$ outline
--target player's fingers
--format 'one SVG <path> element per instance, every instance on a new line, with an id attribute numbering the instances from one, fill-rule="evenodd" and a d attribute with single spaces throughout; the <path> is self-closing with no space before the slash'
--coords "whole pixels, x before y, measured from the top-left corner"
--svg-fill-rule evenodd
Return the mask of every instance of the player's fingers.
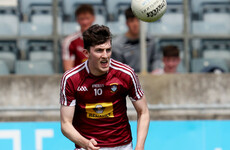
<path id="1" fill-rule="evenodd" d="M 90 143 L 91 141 L 93 145 L 97 145 L 97 141 L 94 139 L 90 139 Z"/>
<path id="2" fill-rule="evenodd" d="M 94 146 L 92 142 L 90 142 L 89 147 L 87 150 L 99 150 L 101 148 L 99 147 Z"/>
<path id="3" fill-rule="evenodd" d="M 99 150 L 101 148 L 99 147 L 94 146 L 98 144 L 97 143 L 94 139 L 90 139 L 90 145 L 89 143 L 90 150 Z"/>

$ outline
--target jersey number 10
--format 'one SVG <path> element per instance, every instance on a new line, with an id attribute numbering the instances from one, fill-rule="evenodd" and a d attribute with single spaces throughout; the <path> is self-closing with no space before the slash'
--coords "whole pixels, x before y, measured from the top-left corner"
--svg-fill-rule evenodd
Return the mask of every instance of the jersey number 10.
<path id="1" fill-rule="evenodd" d="M 103 92 L 101 88 L 97 89 L 94 89 L 95 95 L 95 96 L 102 95 Z"/>

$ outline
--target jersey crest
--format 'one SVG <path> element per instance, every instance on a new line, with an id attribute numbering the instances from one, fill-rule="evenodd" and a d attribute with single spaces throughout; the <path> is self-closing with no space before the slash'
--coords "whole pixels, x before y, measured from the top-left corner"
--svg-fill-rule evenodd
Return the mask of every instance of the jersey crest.
<path id="1" fill-rule="evenodd" d="M 111 88 L 111 92 L 114 93 L 117 91 L 118 87 L 117 88 L 118 84 L 119 83 L 112 83 L 110 84 Z"/>

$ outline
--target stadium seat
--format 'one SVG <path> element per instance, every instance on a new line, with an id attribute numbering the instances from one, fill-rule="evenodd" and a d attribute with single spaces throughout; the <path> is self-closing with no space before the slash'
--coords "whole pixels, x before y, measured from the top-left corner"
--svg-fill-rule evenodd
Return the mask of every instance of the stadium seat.
<path id="1" fill-rule="evenodd" d="M 51 7 L 52 3 L 52 0 L 20 0 L 19 3 L 20 1 L 20 6 L 22 14 L 27 17 L 29 17 L 31 14 L 31 6 L 42 5 L 50 5 Z"/>
<path id="2" fill-rule="evenodd" d="M 15 62 L 18 56 L 17 53 L 18 55 L 18 50 L 16 45 L 16 41 L 0 41 L 0 60 L 4 61 L 8 68 L 11 73 L 14 72 L 15 66 Z"/>
<path id="3" fill-rule="evenodd" d="M 44 60 L 52 62 L 53 60 L 53 42 L 51 41 L 41 41 L 37 40 L 37 41 L 32 40 L 27 42 L 28 48 L 27 46 L 28 59 L 31 60 Z"/>
<path id="4" fill-rule="evenodd" d="M 191 70 L 194 74 L 195 72 L 197 73 L 202 72 L 202 70 L 206 67 L 212 66 L 214 67 L 218 67 L 222 68 L 225 72 L 228 72 L 229 70 L 227 65 L 225 61 L 226 60 L 218 59 L 212 59 L 198 58 L 194 58 L 196 59 L 192 59 L 191 62 Z"/>
<path id="5" fill-rule="evenodd" d="M 124 14 L 124 8 L 128 8 L 130 6 L 131 2 L 131 0 L 107 0 L 106 3 L 106 7 L 108 11 L 109 21 L 117 21 L 118 19 L 119 14 Z"/>
<path id="6" fill-rule="evenodd" d="M 3 36 L 17 36 L 18 34 L 19 25 L 19 21 L 18 16 L 11 14 L 0 14 L 0 35 Z"/>
<path id="7" fill-rule="evenodd" d="M 42 26 L 44 27 L 44 25 L 46 29 L 49 29 L 48 33 L 52 33 L 53 27 L 53 16 L 50 14 L 45 15 L 41 14 L 37 14 L 39 15 L 32 15 L 31 20 L 32 25 L 39 27 Z M 57 24 L 58 32 L 60 35 L 62 26 L 62 21 L 60 16 L 58 16 L 57 19 Z"/>
<path id="8" fill-rule="evenodd" d="M 0 75 L 8 75 L 9 74 L 9 70 L 7 66 L 4 61 L 0 60 Z"/>
<path id="9" fill-rule="evenodd" d="M 214 49 L 216 50 L 207 50 L 203 51 L 203 58 L 212 59 L 220 59 L 225 60 L 227 65 L 228 65 L 228 68 L 230 68 L 230 50 L 220 50 Z"/>
<path id="10" fill-rule="evenodd" d="M 193 33 L 198 34 L 229 34 L 230 32 L 230 25 L 229 27 L 230 18 L 229 11 L 230 13 L 230 2 L 228 5 L 224 4 L 223 4 L 219 6 L 215 4 L 207 5 L 204 6 L 203 10 L 204 11 L 200 13 L 200 20 L 197 20 L 193 21 L 192 26 Z M 227 10 L 228 8 L 229 10 Z"/>
<path id="11" fill-rule="evenodd" d="M 16 55 L 12 52 L 7 51 L 3 51 L 3 53 L 1 50 L 0 55 L 0 60 L 4 61 L 7 66 L 8 67 L 10 72 L 14 72 L 16 57 Z"/>
<path id="12" fill-rule="evenodd" d="M 52 27 L 51 25 L 43 24 L 34 24 L 25 22 L 21 22 L 20 25 L 20 35 L 25 36 L 48 36 L 52 34 Z"/>
<path id="13" fill-rule="evenodd" d="M 123 34 L 128 30 L 126 25 L 123 23 L 116 21 L 112 21 L 114 22 L 107 22 L 107 24 L 106 24 L 110 29 L 111 33 L 115 36 L 118 35 Z"/>
<path id="14" fill-rule="evenodd" d="M 230 50 L 230 41 L 229 39 L 223 40 L 225 39 L 218 39 L 220 40 L 216 39 L 205 39 L 201 40 L 201 46 L 202 50 L 218 49 L 219 50 Z"/>
<path id="15" fill-rule="evenodd" d="M 50 75 L 54 73 L 54 71 L 52 65 L 50 61 L 16 61 L 16 65 L 15 72 L 16 74 L 27 75 Z"/>
<path id="16" fill-rule="evenodd" d="M 65 36 L 75 33 L 76 31 L 80 31 L 80 25 L 75 22 L 63 22 L 62 27 L 62 35 Z"/>
<path id="17" fill-rule="evenodd" d="M 203 19 L 205 22 L 216 23 L 229 23 L 230 21 L 230 17 L 229 13 L 225 13 L 227 12 L 223 13 L 207 13 L 203 15 Z M 230 5 L 229 6 L 230 8 Z"/>
<path id="18" fill-rule="evenodd" d="M 148 28 L 149 34 L 153 34 L 151 35 L 158 34 L 181 34 L 183 31 L 183 14 L 179 13 L 177 14 L 165 14 L 160 21 L 155 22 L 151 23 L 148 24 Z"/>
<path id="19" fill-rule="evenodd" d="M 192 0 L 191 3 L 193 13 L 194 13 L 198 14 L 202 8 L 202 4 L 206 3 L 210 3 L 208 4 L 212 3 L 217 4 L 229 2 L 229 0 Z"/>
<path id="20" fill-rule="evenodd" d="M 53 52 L 51 51 L 33 51 L 29 53 L 29 60 L 42 60 L 51 61 L 52 63 L 53 59 Z"/>
<path id="21" fill-rule="evenodd" d="M 220 59 L 230 60 L 230 51 L 228 50 L 218 50 L 214 49 L 216 50 L 207 50 L 203 51 L 203 56 L 204 58 L 208 58 L 215 59 L 215 58 Z"/>
<path id="22" fill-rule="evenodd" d="M 229 34 L 230 32 L 230 30 L 229 25 L 221 23 L 213 22 L 197 21 L 193 21 L 192 24 L 192 32 L 195 34 L 205 34 L 216 35 L 216 34 L 220 35 Z"/>

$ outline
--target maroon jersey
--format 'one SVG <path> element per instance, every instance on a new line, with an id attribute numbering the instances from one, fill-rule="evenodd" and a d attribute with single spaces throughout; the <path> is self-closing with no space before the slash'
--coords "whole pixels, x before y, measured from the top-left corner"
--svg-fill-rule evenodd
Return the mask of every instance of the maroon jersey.
<path id="1" fill-rule="evenodd" d="M 90 73 L 88 66 L 88 61 L 66 72 L 63 76 L 61 84 L 60 103 L 66 106 L 75 106 L 75 112 L 73 120 L 73 125 L 78 132 L 82 135 L 88 139 L 94 138 L 98 143 L 98 147 L 114 147 L 130 143 L 132 139 L 130 127 L 127 115 L 126 98 L 127 94 L 131 99 L 135 101 L 141 99 L 144 93 L 141 87 L 137 76 L 132 69 L 128 66 L 112 59 L 111 58 L 109 71 L 105 75 L 99 76 L 95 76 Z"/>
<path id="2" fill-rule="evenodd" d="M 74 66 L 75 65 L 76 66 L 84 62 L 88 58 L 83 54 L 84 44 L 82 34 L 81 32 L 77 32 L 65 38 L 64 43 L 63 41 L 62 54 L 62 59 L 65 60 L 74 60 L 75 62 Z"/>

